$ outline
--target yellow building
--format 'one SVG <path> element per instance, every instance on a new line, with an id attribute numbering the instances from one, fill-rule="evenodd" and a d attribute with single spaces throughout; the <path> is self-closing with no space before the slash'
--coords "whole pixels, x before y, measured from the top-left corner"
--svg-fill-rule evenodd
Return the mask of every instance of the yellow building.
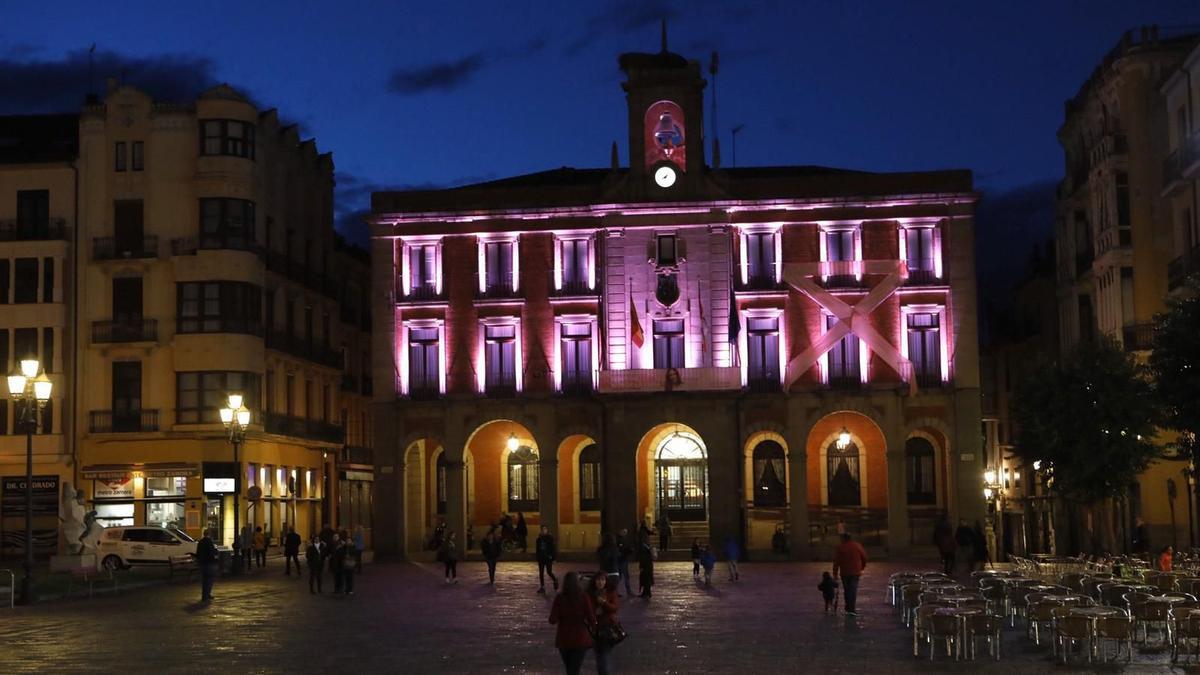
<path id="1" fill-rule="evenodd" d="M 43 115 L 37 116 L 0 117 L 0 359 L 7 375 L 23 358 L 39 358 L 53 383 L 53 397 L 43 410 L 38 431 L 32 439 L 33 473 L 35 478 L 34 537 L 39 549 L 50 553 L 58 546 L 57 502 L 69 482 L 74 490 L 72 424 L 62 405 L 69 397 L 69 374 L 76 364 L 65 346 L 71 343 L 70 289 L 67 284 L 76 239 L 77 115 Z M 26 440 L 19 407 L 8 399 L 6 387 L 0 403 L 0 479 L 3 483 L 0 505 L 0 548 L 21 549 L 24 535 L 24 481 L 26 474 Z"/>
<path id="2" fill-rule="evenodd" d="M 1066 118 L 1057 135 L 1066 155 L 1066 175 L 1058 189 L 1056 236 L 1060 341 L 1064 353 L 1099 335 L 1108 335 L 1142 360 L 1149 354 L 1155 315 L 1165 310 L 1169 286 L 1168 268 L 1185 240 L 1181 234 L 1195 229 L 1178 225 L 1176 219 L 1191 217 L 1186 203 L 1194 203 L 1194 187 L 1174 189 L 1180 176 L 1168 159 L 1168 149 L 1181 147 L 1181 137 L 1177 123 L 1180 107 L 1188 117 L 1192 107 L 1176 99 L 1170 108 L 1160 89 L 1197 42 L 1197 34 L 1170 34 L 1153 26 L 1127 32 L 1066 106 Z M 1190 519 L 1183 462 L 1167 458 L 1152 465 L 1140 478 L 1125 504 L 1117 504 L 1117 518 L 1127 539 L 1135 517 L 1145 518 L 1152 546 L 1187 542 Z M 1174 205 L 1164 195 L 1183 194 Z M 1171 441 L 1165 433 L 1159 441 Z"/>

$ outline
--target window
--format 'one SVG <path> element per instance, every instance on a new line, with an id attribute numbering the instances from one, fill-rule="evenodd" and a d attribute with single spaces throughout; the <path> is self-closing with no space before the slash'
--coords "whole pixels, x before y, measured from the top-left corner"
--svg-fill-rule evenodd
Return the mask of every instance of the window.
<path id="1" fill-rule="evenodd" d="M 778 390 L 780 383 L 779 342 L 779 323 L 777 318 L 762 318 L 748 317 L 747 322 L 747 354 L 748 386 L 755 391 L 771 391 Z"/>
<path id="2" fill-rule="evenodd" d="M 306 379 L 304 385 L 304 419 L 313 419 L 314 404 L 313 399 L 313 381 L 310 379 Z"/>
<path id="3" fill-rule="evenodd" d="M 295 387 L 295 374 L 290 372 L 286 374 L 285 383 L 285 409 L 287 417 L 294 417 L 295 409 L 295 401 L 294 397 Z"/>
<path id="4" fill-rule="evenodd" d="M 144 143 L 141 141 L 133 141 L 131 147 L 132 151 L 131 160 L 131 167 L 133 171 L 143 171 L 144 167 Z"/>
<path id="5" fill-rule="evenodd" d="M 210 282 L 186 282 L 177 284 L 178 302 L 178 333 L 242 333 L 256 335 L 261 333 L 262 290 L 257 286 L 241 282 L 214 281 Z"/>
<path id="6" fill-rule="evenodd" d="M 656 260 L 658 265 L 663 266 L 673 266 L 678 264 L 677 237 L 673 234 L 666 234 L 656 236 Z"/>
<path id="7" fill-rule="evenodd" d="M 10 298 L 10 261 L 7 259 L 0 259 L 0 304 L 9 304 Z"/>
<path id="8" fill-rule="evenodd" d="M 1130 220 L 1130 198 L 1128 174 L 1124 172 L 1115 172 L 1114 178 L 1116 197 L 1117 223 L 1117 227 L 1129 227 L 1131 223 Z"/>
<path id="9" fill-rule="evenodd" d="M 592 385 L 591 346 L 591 322 L 579 322 L 577 323 L 562 323 L 561 328 L 561 356 L 562 362 L 561 387 L 563 392 L 584 393 L 591 391 Z"/>
<path id="10" fill-rule="evenodd" d="M 932 444 L 924 438 L 914 437 L 907 440 L 905 446 L 908 504 L 936 504 L 935 485 L 935 453 Z"/>
<path id="11" fill-rule="evenodd" d="M 18 237 L 22 239 L 48 238 L 50 233 L 49 202 L 49 190 L 19 190 L 17 194 L 17 223 Z"/>
<path id="12" fill-rule="evenodd" d="M 10 358 L 9 341 L 9 330 L 6 328 L 0 328 L 0 365 L 3 366 L 5 375 L 13 371 L 12 362 Z"/>
<path id="13" fill-rule="evenodd" d="M 128 145 L 124 142 L 115 142 L 114 168 L 116 172 L 125 172 L 127 168 L 127 154 L 126 149 Z"/>
<path id="14" fill-rule="evenodd" d="M 13 360 L 15 364 L 19 365 L 20 361 L 27 359 L 38 359 L 38 328 L 16 328 L 13 334 Z"/>
<path id="15" fill-rule="evenodd" d="M 935 313 L 909 313 L 907 320 L 908 359 L 912 362 L 914 376 L 919 384 L 925 386 L 940 386 L 942 379 L 940 349 L 940 334 L 939 315 Z"/>
<path id="16" fill-rule="evenodd" d="M 776 283 L 776 262 L 775 233 L 752 232 L 746 235 L 746 245 L 747 285 L 752 288 L 770 288 Z"/>
<path id="17" fill-rule="evenodd" d="M 142 382 L 141 361 L 130 361 L 128 362 L 115 362 L 111 364 L 111 378 L 112 432 L 132 432 L 141 431 Z"/>
<path id="18" fill-rule="evenodd" d="M 36 303 L 38 299 L 38 258 L 18 258 L 15 262 L 15 280 L 14 303 L 21 304 Z"/>
<path id="19" fill-rule="evenodd" d="M 861 384 L 861 378 L 859 344 L 858 337 L 852 333 L 848 333 L 834 345 L 827 355 L 829 368 L 828 373 L 828 382 L 831 387 L 840 388 L 858 388 Z M 828 316 L 826 320 L 826 328 L 830 330 L 837 321 L 836 317 Z"/>
<path id="20" fill-rule="evenodd" d="M 143 312 L 143 281 L 141 277 L 120 277 L 112 279 L 112 298 L 113 320 L 116 324 L 140 331 Z"/>
<path id="21" fill-rule="evenodd" d="M 8 423 L 8 399 L 0 399 L 0 434 L 7 434 L 9 430 Z"/>
<path id="22" fill-rule="evenodd" d="M 526 512 L 536 512 L 539 508 L 539 471 L 538 456 L 530 447 L 524 446 L 509 453 L 507 461 L 509 502 L 507 511 Z"/>
<path id="23" fill-rule="evenodd" d="M 200 237 L 200 248 L 217 249 L 223 248 L 238 249 L 248 249 L 255 241 L 255 203 L 246 200 L 226 198 L 200 199 L 201 232 Z"/>
<path id="24" fill-rule="evenodd" d="M 180 501 L 173 502 L 146 502 L 146 526 L 158 526 L 171 529 L 179 529 L 185 526 L 185 516 L 184 503 Z M 178 541 L 165 531 L 155 531 L 155 535 L 163 539 L 162 543 L 169 544 Z"/>
<path id="25" fill-rule="evenodd" d="M 489 394 L 503 394 L 515 392 L 515 382 L 516 366 L 515 362 L 516 324 L 485 326 L 485 391 Z"/>
<path id="26" fill-rule="evenodd" d="M 43 368 L 48 373 L 54 372 L 54 329 L 50 327 L 42 328 L 42 355 L 41 360 Z"/>
<path id="27" fill-rule="evenodd" d="M 485 247 L 486 281 L 485 293 L 490 296 L 502 296 L 511 295 L 514 291 L 513 266 L 513 242 L 486 242 Z"/>
<path id="28" fill-rule="evenodd" d="M 447 464 L 445 452 L 440 452 L 436 461 L 435 477 L 436 487 L 436 510 L 437 514 L 441 515 L 446 513 L 447 496 L 446 486 L 447 480 Z"/>
<path id="29" fill-rule="evenodd" d="M 42 302 L 46 303 L 50 303 L 54 302 L 54 277 L 55 269 L 53 257 L 44 257 L 42 263 Z"/>
<path id="30" fill-rule="evenodd" d="M 855 252 L 855 230 L 838 230 L 836 231 L 828 231 L 824 232 L 826 247 L 826 261 L 852 261 L 856 259 Z"/>
<path id="31" fill-rule="evenodd" d="M 858 447 L 852 442 L 843 449 L 838 449 L 836 440 L 828 445 L 826 454 L 827 496 L 827 504 L 832 507 L 841 506 L 861 506 L 860 477 L 860 459 Z"/>
<path id="32" fill-rule="evenodd" d="M 935 229 L 926 227 L 918 228 L 913 227 L 902 230 L 905 238 L 906 260 L 910 282 L 926 283 L 935 279 L 934 249 L 933 242 Z"/>
<path id="33" fill-rule="evenodd" d="M 568 294 L 575 294 L 586 293 L 590 288 L 589 280 L 588 243 L 587 239 L 560 240 L 561 282 L 561 291 Z"/>
<path id="34" fill-rule="evenodd" d="M 268 413 L 274 412 L 275 382 L 274 378 L 275 376 L 274 370 L 268 368 L 265 372 L 264 383 L 263 401 L 264 411 Z"/>
<path id="35" fill-rule="evenodd" d="M 124 503 L 110 503 L 96 502 L 95 506 L 97 519 L 106 527 L 130 527 L 134 525 L 134 514 L 135 506 L 132 502 Z M 139 530 L 126 530 L 125 536 L 136 535 Z"/>
<path id="36" fill-rule="evenodd" d="M 753 467 L 754 493 L 753 499 L 755 507 L 782 507 L 787 505 L 786 485 L 785 478 L 786 474 L 784 450 L 780 444 L 774 441 L 769 440 L 758 443 L 755 447 L 752 455 Z"/>
<path id="37" fill-rule="evenodd" d="M 142 200 L 114 200 L 114 253 L 116 257 L 141 257 L 149 252 L 144 237 L 144 209 Z"/>
<path id="38" fill-rule="evenodd" d="M 409 394 L 415 397 L 427 397 L 436 396 L 440 390 L 439 347 L 439 331 L 435 326 L 426 328 L 410 328 L 408 333 L 409 349 Z"/>
<path id="39" fill-rule="evenodd" d="M 437 246 L 433 244 L 409 246 L 409 293 L 412 298 L 434 298 L 437 293 L 437 279 L 436 262 Z"/>
<path id="40" fill-rule="evenodd" d="M 225 155 L 255 159 L 255 141 L 256 129 L 253 124 L 234 120 L 202 120 L 200 124 L 201 130 L 201 138 L 200 155 Z"/>
<path id="41" fill-rule="evenodd" d="M 42 434 L 52 434 L 54 426 L 53 421 L 53 399 L 51 398 L 44 403 L 41 407 L 41 425 L 38 431 Z"/>
<path id="42" fill-rule="evenodd" d="M 219 409 L 226 405 L 228 394 L 232 392 L 242 393 L 244 397 L 244 405 L 253 411 L 259 410 L 260 376 L 256 373 L 245 372 L 199 371 L 176 372 L 177 385 L 176 420 L 179 424 L 219 423 Z"/>
<path id="43" fill-rule="evenodd" d="M 599 447 L 594 444 L 590 444 L 579 453 L 579 479 L 580 511 L 599 511 L 602 505 L 601 462 L 601 453 Z"/>
<path id="44" fill-rule="evenodd" d="M 154 477 L 146 478 L 145 483 L 146 498 L 158 497 L 181 496 L 186 496 L 187 477 L 179 477 Z"/>
<path id="45" fill-rule="evenodd" d="M 685 368 L 684 347 L 684 321 L 679 319 L 671 320 L 657 320 L 653 322 L 654 338 L 653 347 L 654 367 L 658 369 Z"/>

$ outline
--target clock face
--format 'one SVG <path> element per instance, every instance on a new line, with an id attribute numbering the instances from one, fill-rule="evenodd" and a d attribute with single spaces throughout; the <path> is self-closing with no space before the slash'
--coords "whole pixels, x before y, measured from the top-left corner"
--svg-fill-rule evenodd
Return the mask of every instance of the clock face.
<path id="1" fill-rule="evenodd" d="M 677 178 L 675 169 L 669 166 L 661 166 L 654 171 L 654 179 L 657 185 L 662 188 L 669 188 L 675 183 Z"/>

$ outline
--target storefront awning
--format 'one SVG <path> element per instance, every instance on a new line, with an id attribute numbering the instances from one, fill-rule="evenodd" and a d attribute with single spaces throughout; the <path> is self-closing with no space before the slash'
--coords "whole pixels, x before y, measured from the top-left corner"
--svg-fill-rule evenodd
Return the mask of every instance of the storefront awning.
<path id="1" fill-rule="evenodd" d="M 202 475 L 198 464 L 178 462 L 176 463 L 116 464 L 93 465 L 83 466 L 82 475 L 84 479 L 111 480 L 126 480 L 131 478 L 135 475 L 154 478 L 167 477 L 194 477 Z"/>

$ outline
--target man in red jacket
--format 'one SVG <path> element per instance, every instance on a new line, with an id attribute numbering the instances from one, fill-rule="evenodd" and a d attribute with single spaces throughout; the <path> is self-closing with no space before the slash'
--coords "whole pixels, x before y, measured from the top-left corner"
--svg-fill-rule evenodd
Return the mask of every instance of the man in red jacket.
<path id="1" fill-rule="evenodd" d="M 835 551 L 832 573 L 835 578 L 839 577 L 839 572 L 843 583 L 845 602 L 845 611 L 847 615 L 856 616 L 856 596 L 861 574 L 867 563 L 867 558 L 864 548 L 858 543 L 853 541 L 849 533 L 842 533 L 842 542 Z"/>

